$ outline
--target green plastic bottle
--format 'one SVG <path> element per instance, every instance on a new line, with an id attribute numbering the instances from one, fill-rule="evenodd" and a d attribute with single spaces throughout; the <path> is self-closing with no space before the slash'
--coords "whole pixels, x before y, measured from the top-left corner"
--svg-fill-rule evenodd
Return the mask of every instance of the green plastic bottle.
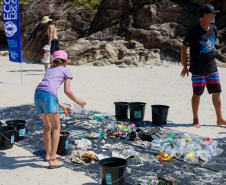
<path id="1" fill-rule="evenodd" d="M 103 138 L 104 137 L 104 133 L 101 129 L 98 133 L 100 134 L 100 138 Z"/>
<path id="2" fill-rule="evenodd" d="M 174 139 L 175 138 L 173 134 L 170 134 L 170 135 L 166 137 L 163 139 L 163 143 L 171 143 Z"/>
<path id="3" fill-rule="evenodd" d="M 165 185 L 165 182 L 160 180 L 150 180 L 146 183 L 149 185 Z"/>

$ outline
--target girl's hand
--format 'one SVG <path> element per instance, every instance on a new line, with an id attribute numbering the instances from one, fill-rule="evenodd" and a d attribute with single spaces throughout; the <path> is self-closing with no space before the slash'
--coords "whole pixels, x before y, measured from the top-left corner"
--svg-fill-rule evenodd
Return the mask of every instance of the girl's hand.
<path id="1" fill-rule="evenodd" d="M 67 114 L 71 114 L 71 108 L 68 106 L 60 102 L 59 103 L 59 107 L 63 108 L 65 113 Z"/>
<path id="2" fill-rule="evenodd" d="M 83 109 L 86 104 L 86 102 L 84 100 L 80 99 L 78 99 L 76 103 L 79 104 Z"/>
<path id="3" fill-rule="evenodd" d="M 71 114 L 72 111 L 70 107 L 66 105 L 65 105 L 61 108 L 63 108 L 65 113 L 67 114 Z"/>
<path id="4" fill-rule="evenodd" d="M 43 59 L 41 59 L 41 63 L 43 64 Z"/>

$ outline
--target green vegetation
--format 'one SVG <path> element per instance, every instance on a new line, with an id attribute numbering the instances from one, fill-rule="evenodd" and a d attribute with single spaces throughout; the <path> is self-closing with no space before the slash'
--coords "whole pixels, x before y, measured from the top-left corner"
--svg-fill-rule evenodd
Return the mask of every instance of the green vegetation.
<path id="1" fill-rule="evenodd" d="M 97 9 L 100 4 L 102 1 L 103 0 L 76 0 L 75 2 L 71 3 L 71 7 L 82 6 L 87 10 L 92 10 Z"/>

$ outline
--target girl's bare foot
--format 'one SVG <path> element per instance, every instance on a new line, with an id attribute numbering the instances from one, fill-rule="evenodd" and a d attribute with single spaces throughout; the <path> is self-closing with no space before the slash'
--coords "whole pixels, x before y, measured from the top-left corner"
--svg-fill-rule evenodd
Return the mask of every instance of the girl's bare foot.
<path id="1" fill-rule="evenodd" d="M 51 169 L 63 167 L 65 164 L 64 162 L 63 164 L 63 162 L 56 159 L 50 159 L 49 163 L 49 167 L 47 167 Z"/>
<path id="2" fill-rule="evenodd" d="M 60 155 L 56 154 L 56 159 L 60 159 L 62 157 Z M 51 160 L 50 159 L 50 156 L 46 156 L 45 159 L 47 161 Z"/>
<path id="3" fill-rule="evenodd" d="M 193 120 L 193 126 L 197 127 L 195 128 L 200 128 L 202 126 L 199 124 L 199 120 Z"/>

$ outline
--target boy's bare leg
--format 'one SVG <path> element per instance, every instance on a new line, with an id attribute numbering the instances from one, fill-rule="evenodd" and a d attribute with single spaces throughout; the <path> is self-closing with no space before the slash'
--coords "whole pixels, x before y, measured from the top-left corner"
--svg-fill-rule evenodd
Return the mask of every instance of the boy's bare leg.
<path id="1" fill-rule="evenodd" d="M 226 125 L 226 122 L 223 118 L 221 108 L 221 102 L 220 93 L 212 93 L 212 97 L 213 105 L 214 105 L 217 117 L 217 124 L 220 125 Z"/>
<path id="2" fill-rule="evenodd" d="M 198 113 L 198 109 L 200 100 L 200 96 L 198 95 L 193 95 L 192 98 L 192 103 L 193 117 L 193 126 L 198 127 L 196 128 L 200 128 L 202 126 L 199 124 Z"/>

